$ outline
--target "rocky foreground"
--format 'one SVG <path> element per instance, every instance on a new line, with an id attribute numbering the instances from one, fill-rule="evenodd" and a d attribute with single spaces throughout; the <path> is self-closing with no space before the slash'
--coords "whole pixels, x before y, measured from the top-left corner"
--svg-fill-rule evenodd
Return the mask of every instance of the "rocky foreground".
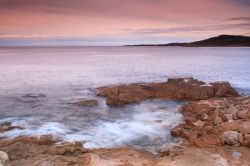
<path id="1" fill-rule="evenodd" d="M 227 146 L 212 148 L 203 148 L 203 149 L 188 145 L 175 147 L 161 151 L 156 155 L 146 151 L 124 148 L 102 149 L 91 150 L 83 148 L 81 143 L 62 143 L 58 144 L 56 140 L 53 140 L 51 136 L 42 136 L 39 138 L 26 137 L 18 137 L 12 140 L 2 139 L 0 141 L 1 152 L 0 157 L 3 166 L 70 166 L 109 166 L 201 166 L 199 165 L 208 166 L 229 166 L 227 165 L 248 166 L 250 163 L 250 157 L 249 148 L 243 147 L 235 147 Z"/>
<path id="2" fill-rule="evenodd" d="M 70 143 L 63 143 L 62 141 L 53 139 L 50 135 L 37 138 L 23 136 L 12 139 L 8 139 L 4 138 L 0 139 L 0 165 L 18 165 L 31 166 L 35 165 L 48 166 L 78 165 L 89 166 L 201 166 L 246 166 L 250 165 L 250 97 L 240 95 L 233 89 L 229 83 L 225 82 L 206 83 L 192 78 L 181 78 L 179 79 L 170 79 L 166 82 L 160 83 L 138 84 L 130 84 L 98 88 L 98 95 L 106 96 L 108 106 L 120 106 L 125 104 L 136 103 L 148 99 L 157 98 L 190 100 L 179 109 L 183 115 L 183 122 L 171 130 L 172 135 L 183 138 L 182 144 L 168 149 L 163 149 L 156 154 L 145 151 L 128 148 L 98 149 L 85 149 L 80 142 Z M 10 122 L 0 125 L 0 132 L 5 132 L 16 128 L 21 129 L 19 126 L 12 126 Z"/>

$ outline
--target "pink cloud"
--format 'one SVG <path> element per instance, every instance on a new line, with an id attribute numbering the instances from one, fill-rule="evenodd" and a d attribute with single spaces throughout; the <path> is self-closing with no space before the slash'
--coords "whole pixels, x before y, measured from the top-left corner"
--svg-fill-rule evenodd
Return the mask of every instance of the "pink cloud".
<path id="1" fill-rule="evenodd" d="M 163 37 L 174 36 L 188 36 L 195 35 L 195 37 L 210 36 L 220 33 L 245 34 L 249 34 L 249 17 L 250 5 L 244 0 L 237 1 L 237 3 L 231 0 L 211 0 L 207 1 L 195 0 L 175 1 L 177 0 L 128 0 L 126 1 L 120 0 L 39 0 L 0 0 L 0 32 L 7 37 L 16 36 L 22 38 L 37 37 L 56 38 L 59 36 L 67 38 L 85 37 L 89 38 L 93 38 L 105 35 L 111 38 L 117 36 L 125 38 L 134 38 L 137 36 Z M 128 29 L 131 31 L 123 31 L 120 29 Z"/>

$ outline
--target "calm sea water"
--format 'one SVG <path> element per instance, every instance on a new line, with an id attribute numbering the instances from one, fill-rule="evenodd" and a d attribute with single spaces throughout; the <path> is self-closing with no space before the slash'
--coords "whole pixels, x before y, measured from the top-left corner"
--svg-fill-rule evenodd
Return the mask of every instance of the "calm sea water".
<path id="1" fill-rule="evenodd" d="M 170 77 L 192 77 L 209 82 L 214 81 L 228 81 L 242 93 L 250 95 L 250 48 L 194 48 L 172 47 L 7 47 L 1 47 L 0 52 L 0 123 L 10 121 L 25 128 L 24 130 L 17 129 L 5 133 L 1 133 L 0 137 L 14 137 L 20 135 L 34 135 L 51 134 L 67 141 L 80 141 L 85 142 L 84 146 L 92 148 L 104 147 L 132 146 L 153 149 L 174 142 L 169 133 L 169 129 L 181 121 L 181 116 L 177 111 L 181 103 L 174 101 L 150 100 L 139 104 L 116 108 L 107 107 L 103 98 L 96 97 L 93 88 L 101 86 L 122 83 L 164 81 Z M 79 107 L 68 104 L 86 98 L 94 98 L 99 101 L 99 105 L 94 107 Z"/>

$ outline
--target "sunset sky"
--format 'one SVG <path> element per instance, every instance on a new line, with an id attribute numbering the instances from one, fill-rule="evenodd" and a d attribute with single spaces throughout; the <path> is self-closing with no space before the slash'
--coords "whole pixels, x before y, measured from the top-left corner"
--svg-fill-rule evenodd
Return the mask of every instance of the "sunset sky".
<path id="1" fill-rule="evenodd" d="M 250 35 L 250 0 L 0 0 L 0 45 L 117 45 L 132 44 L 155 43 L 181 42 L 197 40 L 222 34 Z"/>

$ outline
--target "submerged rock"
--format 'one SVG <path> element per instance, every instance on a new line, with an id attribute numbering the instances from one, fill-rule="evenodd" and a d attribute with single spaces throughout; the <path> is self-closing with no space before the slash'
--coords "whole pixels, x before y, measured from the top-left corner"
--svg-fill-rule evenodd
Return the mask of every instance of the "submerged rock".
<path id="1" fill-rule="evenodd" d="M 17 102 L 24 103 L 25 103 L 32 106 L 32 107 L 36 107 L 40 104 L 45 100 L 46 100 L 46 95 L 42 94 L 38 94 L 28 93 L 30 94 L 26 94 L 20 97 L 16 97 L 14 98 Z"/>
<path id="2" fill-rule="evenodd" d="M 208 84 L 204 82 L 191 78 L 170 78 L 167 82 L 157 83 L 152 83 L 142 84 L 138 83 L 113 86 L 97 88 L 97 94 L 101 96 L 107 97 L 106 101 L 107 105 L 114 106 L 140 102 L 141 101 L 147 99 L 158 98 L 190 100 L 194 101 L 212 98 L 215 97 L 221 97 L 240 96 L 231 86 L 228 82 L 216 82 Z"/>
<path id="3" fill-rule="evenodd" d="M 27 94 L 21 97 L 28 98 L 44 98 L 47 96 L 43 94 L 36 94 L 31 93 Z"/>
<path id="4" fill-rule="evenodd" d="M 72 104 L 85 107 L 89 107 L 98 105 L 98 101 L 93 99 L 84 99 L 86 100 L 81 100 Z"/>
<path id="5" fill-rule="evenodd" d="M 15 129 L 23 129 L 23 128 L 19 126 L 15 126 L 10 123 L 12 122 L 6 122 L 2 124 L 0 124 L 0 132 L 3 132 Z"/>

